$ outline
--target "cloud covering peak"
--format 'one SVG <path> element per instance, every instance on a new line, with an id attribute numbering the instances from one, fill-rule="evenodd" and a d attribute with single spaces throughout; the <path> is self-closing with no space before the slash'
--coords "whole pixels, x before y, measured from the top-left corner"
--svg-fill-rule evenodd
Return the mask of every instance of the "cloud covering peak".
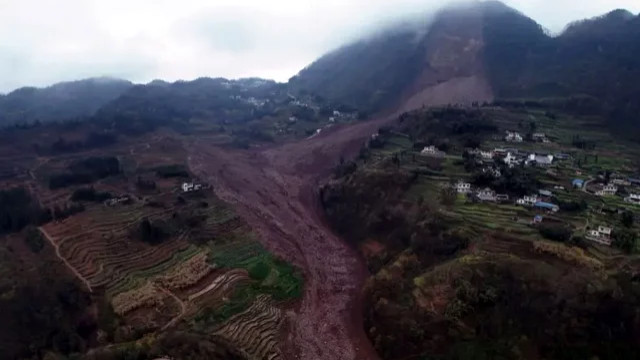
<path id="1" fill-rule="evenodd" d="M 42 86 L 60 81 L 105 75 L 143 82 L 158 78 L 168 80 L 191 79 L 203 76 L 222 76 L 231 78 L 257 76 L 284 81 L 325 52 L 394 20 L 410 14 L 433 11 L 447 2 L 442 0 L 274 0 L 270 1 L 252 0 L 109 0 L 0 0 L 0 93 L 27 85 Z M 626 8 L 635 13 L 640 12 L 640 3 L 636 0 L 593 0 L 576 7 L 574 0 L 511 0 L 506 2 L 557 33 L 569 22 L 602 14 L 615 8 Z"/>

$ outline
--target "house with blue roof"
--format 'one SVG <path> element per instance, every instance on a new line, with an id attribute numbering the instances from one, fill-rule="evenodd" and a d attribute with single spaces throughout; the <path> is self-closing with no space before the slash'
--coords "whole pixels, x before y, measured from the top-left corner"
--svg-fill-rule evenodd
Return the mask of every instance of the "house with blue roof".
<path id="1" fill-rule="evenodd" d="M 539 201 L 534 204 L 534 208 L 552 212 L 558 212 L 560 209 L 558 205 L 546 202 Z"/>
<path id="2" fill-rule="evenodd" d="M 584 185 L 584 180 L 580 179 L 574 179 L 572 182 L 573 187 L 576 188 L 582 188 Z"/>

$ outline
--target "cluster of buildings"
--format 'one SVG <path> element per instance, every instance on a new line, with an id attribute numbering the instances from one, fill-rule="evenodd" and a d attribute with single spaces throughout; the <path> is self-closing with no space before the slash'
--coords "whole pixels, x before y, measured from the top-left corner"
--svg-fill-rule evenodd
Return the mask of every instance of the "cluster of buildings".
<path id="1" fill-rule="evenodd" d="M 349 120 L 355 120 L 357 117 L 357 113 L 347 113 L 341 112 L 337 110 L 334 110 L 331 117 L 329 119 L 330 122 L 334 122 L 340 119 Z"/>
<path id="2" fill-rule="evenodd" d="M 556 213 L 560 210 L 559 206 L 555 204 L 550 202 L 554 194 L 547 190 L 540 190 L 538 195 L 532 195 L 524 196 L 516 200 L 516 204 L 521 206 L 530 207 L 543 211 Z"/>
<path id="3" fill-rule="evenodd" d="M 523 142 L 524 139 L 520 133 L 512 131 L 506 131 L 506 133 L 504 139 L 506 142 L 510 142 L 517 143 Z M 549 143 L 550 143 L 550 141 L 548 137 L 544 133 L 538 132 L 539 133 L 535 133 L 531 134 L 531 138 L 534 142 Z"/>
<path id="4" fill-rule="evenodd" d="M 255 107 L 260 107 L 264 106 L 267 102 L 269 100 L 262 99 L 258 99 L 254 97 L 245 98 L 239 95 L 235 95 L 234 97 L 233 95 L 229 97 L 232 98 L 230 99 L 241 101 L 245 103 L 249 104 Z"/>
<path id="5" fill-rule="evenodd" d="M 471 184 L 463 181 L 460 181 L 453 185 L 453 186 L 458 194 L 472 195 L 476 199 L 482 202 L 503 202 L 509 200 L 509 196 L 505 194 L 498 194 L 490 188 L 486 188 L 473 191 Z"/>
<path id="6" fill-rule="evenodd" d="M 551 166 L 556 159 L 556 155 L 524 152 L 518 149 L 508 149 L 496 148 L 492 150 L 487 150 L 477 149 L 467 150 L 468 154 L 479 157 L 482 162 L 493 162 L 496 158 L 501 159 L 507 166 L 512 167 L 523 164 L 527 166 L 535 166 L 546 167 Z"/>
<path id="7" fill-rule="evenodd" d="M 518 143 L 523 142 L 523 137 L 517 132 L 506 131 L 505 140 L 505 141 L 509 142 L 513 142 Z"/>

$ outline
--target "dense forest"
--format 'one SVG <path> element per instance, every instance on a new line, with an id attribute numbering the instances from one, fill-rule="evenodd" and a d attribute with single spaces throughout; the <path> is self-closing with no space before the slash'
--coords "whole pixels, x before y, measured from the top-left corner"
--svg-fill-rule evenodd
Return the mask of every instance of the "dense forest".
<path id="1" fill-rule="evenodd" d="M 132 86 L 130 82 L 123 80 L 107 78 L 94 78 L 79 81 L 59 83 L 43 89 L 30 87 L 18 89 L 6 95 L 0 95 L 0 127 L 20 123 L 25 123 L 61 121 L 91 116 L 102 106 L 119 96 Z"/>

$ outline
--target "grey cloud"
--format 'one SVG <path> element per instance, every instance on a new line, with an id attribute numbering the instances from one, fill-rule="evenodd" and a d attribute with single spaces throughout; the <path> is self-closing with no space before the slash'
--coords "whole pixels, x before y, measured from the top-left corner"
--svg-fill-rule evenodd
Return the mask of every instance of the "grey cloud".
<path id="1" fill-rule="evenodd" d="M 169 80 L 190 79 L 202 76 L 222 76 L 226 77 L 261 76 L 284 81 L 324 53 L 365 34 L 412 14 L 425 18 L 426 14 L 449 1 L 443 0 L 280 0 L 185 0 L 179 1 L 123 0 L 66 0 L 62 2 L 43 0 L 0 0 L 0 92 L 6 92 L 20 86 L 31 85 L 43 86 L 58 81 L 105 75 L 125 78 L 137 82 L 144 82 L 159 78 Z M 505 0 L 507 4 L 520 10 L 557 34 L 570 21 L 602 14 L 617 7 L 628 8 L 635 13 L 640 12 L 640 3 L 636 0 L 594 0 L 576 5 L 574 0 Z"/>

